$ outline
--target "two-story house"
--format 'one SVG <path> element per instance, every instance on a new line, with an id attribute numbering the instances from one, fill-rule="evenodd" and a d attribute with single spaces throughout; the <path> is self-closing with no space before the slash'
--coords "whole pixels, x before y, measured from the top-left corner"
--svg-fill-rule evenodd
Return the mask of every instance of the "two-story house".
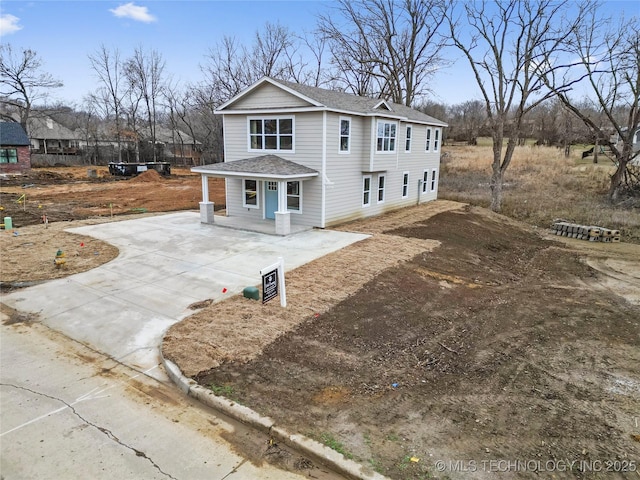
<path id="1" fill-rule="evenodd" d="M 265 77 L 220 106 L 215 113 L 223 115 L 225 162 L 191 169 L 202 176 L 203 200 L 200 205 L 202 223 L 214 223 L 213 205 L 209 200 L 207 177 L 224 177 L 226 184 L 226 216 L 244 217 L 253 220 L 273 220 L 276 234 L 285 235 L 290 233 L 292 224 L 323 228 L 350 220 L 379 214 L 385 211 L 437 199 L 443 122 L 408 107 L 382 100 L 362 97 Z"/>

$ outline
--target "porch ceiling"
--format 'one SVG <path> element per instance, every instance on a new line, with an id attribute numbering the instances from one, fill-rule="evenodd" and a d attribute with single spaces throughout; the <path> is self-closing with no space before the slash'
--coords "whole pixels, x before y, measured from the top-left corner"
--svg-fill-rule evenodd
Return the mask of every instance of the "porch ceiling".
<path id="1" fill-rule="evenodd" d="M 228 162 L 213 164 L 191 168 L 192 172 L 209 176 L 226 177 L 260 178 L 264 179 L 283 180 L 303 180 L 318 176 L 319 172 L 310 168 L 284 159 L 275 155 L 266 155 Z"/>

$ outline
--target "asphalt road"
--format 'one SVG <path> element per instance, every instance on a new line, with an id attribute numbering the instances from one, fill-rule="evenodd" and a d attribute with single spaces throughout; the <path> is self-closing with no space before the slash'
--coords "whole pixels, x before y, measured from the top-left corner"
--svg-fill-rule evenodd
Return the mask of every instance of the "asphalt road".
<path id="1" fill-rule="evenodd" d="M 224 419 L 186 397 L 174 387 L 155 379 L 150 372 L 139 372 L 62 335 L 37 322 L 6 325 L 7 317 L 3 315 L 0 337 L 0 471 L 2 480 L 23 479 L 68 479 L 81 478 L 104 479 L 299 479 L 304 477 L 278 469 L 265 463 L 256 466 L 242 456 L 222 437 L 260 448 L 269 440 L 229 420 Z"/>

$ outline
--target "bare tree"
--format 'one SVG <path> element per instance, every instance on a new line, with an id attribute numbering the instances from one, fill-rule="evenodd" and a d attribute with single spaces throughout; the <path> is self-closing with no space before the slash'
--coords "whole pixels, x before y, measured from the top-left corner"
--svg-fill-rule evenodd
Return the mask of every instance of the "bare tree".
<path id="1" fill-rule="evenodd" d="M 458 142 L 464 141 L 469 145 L 476 145 L 478 136 L 483 135 L 486 122 L 486 115 L 484 103 L 478 100 L 470 100 L 465 102 L 448 107 L 447 112 L 447 116 L 442 120 L 446 120 L 449 125 L 448 132 L 448 138 Z"/>
<path id="2" fill-rule="evenodd" d="M 28 120 L 34 106 L 37 102 L 46 100 L 50 89 L 62 87 L 63 83 L 57 80 L 50 74 L 42 71 L 42 61 L 34 50 L 28 48 L 15 52 L 10 44 L 1 44 L 0 49 L 0 95 L 3 103 L 18 111 L 20 123 L 28 134 Z"/>
<path id="3" fill-rule="evenodd" d="M 576 69 L 567 67 L 548 76 L 549 85 L 558 95 L 563 104 L 592 131 L 596 139 L 596 155 L 598 143 L 608 146 L 614 157 L 616 169 L 611 178 L 608 194 L 610 200 L 615 201 L 620 197 L 625 185 L 631 181 L 628 167 L 630 163 L 639 153 L 633 150 L 634 139 L 640 122 L 640 23 L 637 16 L 625 22 L 611 18 L 605 18 L 599 8 L 592 8 L 588 13 L 588 22 L 571 30 L 571 53 L 580 59 L 582 69 L 575 75 Z M 570 91 L 562 85 L 574 84 L 583 80 L 589 85 L 588 100 L 591 104 L 591 108 L 587 108 L 569 95 Z"/>
<path id="4" fill-rule="evenodd" d="M 491 192 L 491 210 L 501 211 L 503 195 L 503 178 L 521 136 L 524 118 L 531 109 L 553 96 L 552 92 L 544 88 L 544 79 L 555 67 L 555 57 L 562 52 L 570 32 L 580 24 L 583 6 L 577 6 L 570 0 L 511 0 L 500 2 L 477 0 L 459 4 L 452 2 L 447 16 L 453 43 L 467 59 L 480 90 L 493 140 L 493 156 L 490 186 Z M 457 5 L 461 5 L 463 21 L 458 20 Z M 504 150 L 505 137 L 508 141 Z"/>
<path id="5" fill-rule="evenodd" d="M 216 104 L 220 104 L 234 96 L 251 83 L 250 76 L 248 70 L 244 64 L 247 57 L 246 47 L 242 46 L 236 38 L 225 35 L 214 47 L 210 48 L 205 57 L 206 61 L 200 68 L 207 78 L 206 82 L 210 87 L 218 93 L 214 95 Z"/>
<path id="6" fill-rule="evenodd" d="M 287 57 L 287 67 L 289 71 L 286 76 L 297 83 L 318 87 L 328 84 L 331 80 L 331 76 L 326 72 L 325 65 L 325 55 L 327 48 L 327 39 L 319 34 L 305 33 L 298 37 L 299 43 L 299 48 L 294 52 L 286 51 L 284 52 Z"/>
<path id="7" fill-rule="evenodd" d="M 221 41 L 209 50 L 206 56 L 206 63 L 200 68 L 207 77 L 207 82 L 216 92 L 218 105 L 231 98 L 248 86 L 265 76 L 286 80 L 295 78 L 296 71 L 299 79 L 301 75 L 296 54 L 298 46 L 297 38 L 284 26 L 267 22 L 261 30 L 256 31 L 253 43 L 249 45 L 242 44 L 234 37 L 224 36 Z"/>
<path id="8" fill-rule="evenodd" d="M 444 42 L 439 30 L 444 21 L 442 0 L 337 0 L 337 11 L 318 16 L 318 30 L 329 42 L 337 80 L 356 95 L 379 96 L 409 106 L 418 98 L 428 93 L 427 79 L 446 63 L 441 54 Z"/>
<path id="9" fill-rule="evenodd" d="M 274 24 L 267 22 L 262 29 L 256 32 L 253 46 L 250 57 L 251 75 L 255 81 L 262 77 L 267 76 L 283 79 L 289 76 L 290 72 L 296 68 L 292 64 L 296 48 L 294 41 L 295 37 L 287 28 L 279 24 Z"/>
<path id="10" fill-rule="evenodd" d="M 158 106 L 165 87 L 163 75 L 165 63 L 160 54 L 156 50 L 144 51 L 141 47 L 137 47 L 134 52 L 133 56 L 125 62 L 125 73 L 129 81 L 130 86 L 142 100 L 145 110 L 147 124 L 149 131 L 153 154 L 153 162 L 157 161 L 156 136 L 156 130 L 159 112 Z"/>
<path id="11" fill-rule="evenodd" d="M 105 119 L 113 119 L 115 126 L 115 135 L 117 147 L 118 162 L 122 162 L 122 120 L 123 100 L 127 94 L 127 87 L 119 52 L 117 48 L 110 52 L 103 43 L 97 51 L 88 57 L 92 68 L 100 83 L 100 87 L 96 93 L 89 95 L 88 101 L 95 103 L 103 112 Z"/>

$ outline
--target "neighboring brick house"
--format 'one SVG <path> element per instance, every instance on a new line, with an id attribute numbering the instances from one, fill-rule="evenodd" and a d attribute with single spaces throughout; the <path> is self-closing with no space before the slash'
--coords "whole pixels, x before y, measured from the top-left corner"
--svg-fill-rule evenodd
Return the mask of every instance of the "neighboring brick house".
<path id="1" fill-rule="evenodd" d="M 0 173 L 22 173 L 31 168 L 30 153 L 30 141 L 23 127 L 18 122 L 0 122 Z"/>

